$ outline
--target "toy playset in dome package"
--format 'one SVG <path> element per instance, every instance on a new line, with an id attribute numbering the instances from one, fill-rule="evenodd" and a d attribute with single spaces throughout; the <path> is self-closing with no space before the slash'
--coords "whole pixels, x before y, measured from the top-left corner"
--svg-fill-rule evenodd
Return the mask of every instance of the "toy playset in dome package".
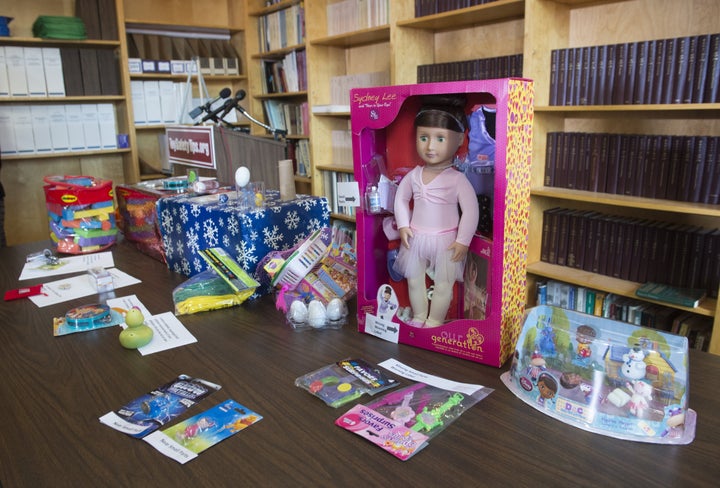
<path id="1" fill-rule="evenodd" d="M 622 439 L 661 444 L 689 444 L 695 436 L 696 412 L 688 408 L 688 342 L 686 337 L 549 306 L 539 306 L 528 310 L 509 371 L 501 375 L 504 384 L 518 397 L 538 410 L 556 419 L 585 430 Z"/>

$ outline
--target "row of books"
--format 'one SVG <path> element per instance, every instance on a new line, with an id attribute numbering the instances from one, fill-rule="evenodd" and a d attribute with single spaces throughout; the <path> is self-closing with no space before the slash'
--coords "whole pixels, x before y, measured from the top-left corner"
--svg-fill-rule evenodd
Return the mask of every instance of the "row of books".
<path id="1" fill-rule="evenodd" d="M 712 204 L 720 204 L 720 136 L 696 136 L 557 132 L 550 132 L 547 137 L 544 185 L 548 186 L 614 194 Z"/>
<path id="2" fill-rule="evenodd" d="M 106 49 L 63 47 L 40 47 L 0 46 L 0 96 L 21 97 L 48 97 L 120 95 L 119 67 L 113 51 Z"/>
<path id="3" fill-rule="evenodd" d="M 303 3 L 299 3 L 283 9 L 258 17 L 258 31 L 260 52 L 267 52 L 274 51 L 305 43 L 305 15 Z"/>
<path id="4" fill-rule="evenodd" d="M 356 206 L 340 200 L 340 195 L 348 194 L 345 192 L 340 192 L 337 186 L 346 183 L 353 183 L 355 180 L 353 174 L 344 172 L 328 171 L 323 171 L 324 186 L 331 212 L 335 214 L 339 214 L 351 217 L 354 217 L 356 213 Z"/>
<path id="5" fill-rule="evenodd" d="M 116 149 L 118 146 L 115 107 L 110 103 L 86 104 L 0 105 L 0 149 L 3 155 L 21 155 L 44 154 Z"/>
<path id="6" fill-rule="evenodd" d="M 720 101 L 720 34 L 701 35 L 604 45 L 557 49 L 551 51 L 550 105 L 603 105 L 648 104 L 713 103 Z"/>
<path id="7" fill-rule="evenodd" d="M 546 280 L 537 283 L 537 305 L 549 305 L 614 320 L 631 323 L 635 325 L 657 329 L 688 337 L 690 347 L 707 351 L 713 324 L 712 318 L 656 304 L 649 303 L 618 295 L 554 280 Z"/>
<path id="8" fill-rule="evenodd" d="M 75 15 L 83 21 L 88 40 L 89 39 L 119 40 L 119 34 L 115 0 L 75 0 Z"/>
<path id="9" fill-rule="evenodd" d="M 328 36 L 333 36 L 379 26 L 387 25 L 389 21 L 388 12 L 388 0 L 343 0 L 333 3 L 329 3 L 326 8 L 327 18 L 327 32 Z"/>
<path id="10" fill-rule="evenodd" d="M 333 76 L 330 81 L 330 96 L 331 104 L 339 106 L 345 106 L 349 112 L 350 98 L 350 90 L 353 88 L 361 88 L 377 86 L 385 86 L 390 84 L 390 75 L 388 71 L 379 71 L 377 72 L 368 72 L 345 75 Z"/>
<path id="11" fill-rule="evenodd" d="M 302 50 L 289 52 L 280 60 L 262 60 L 260 64 L 261 73 L 262 89 L 264 94 L 279 93 L 289 93 L 307 90 L 306 50 Z"/>
<path id="12" fill-rule="evenodd" d="M 428 83 L 448 81 L 455 81 L 517 77 L 522 77 L 523 57 L 522 53 L 511 55 L 478 59 L 421 65 L 417 66 L 417 77 L 418 83 Z"/>
<path id="13" fill-rule="evenodd" d="M 569 209 L 557 207 L 544 210 L 540 259 L 546 262 L 639 283 L 653 282 L 686 288 L 705 289 L 709 296 L 717 297 L 720 284 L 720 230 L 695 226 L 621 216 L 603 214 L 599 212 Z"/>
<path id="14" fill-rule="evenodd" d="M 129 72 L 133 74 L 146 73 L 169 74 L 181 74 L 194 73 L 194 63 L 189 63 L 190 60 L 197 60 L 197 72 L 208 75 L 237 75 L 241 73 L 240 56 L 235 48 L 228 40 L 215 37 L 167 35 L 150 33 L 129 28 L 127 32 L 127 37 Z"/>
<path id="15" fill-rule="evenodd" d="M 309 177 L 310 175 L 309 171 L 310 165 L 310 154 L 309 141 L 306 139 L 289 139 L 287 142 L 287 158 L 293 160 L 294 172 L 297 176 L 304 177 Z"/>
<path id="16" fill-rule="evenodd" d="M 263 100 L 264 112 L 269 125 L 274 128 L 286 130 L 288 135 L 309 135 L 309 111 L 307 102 L 303 102 L 297 103 L 274 99 Z"/>
<path id="17" fill-rule="evenodd" d="M 415 17 L 420 17 L 469 7 L 493 2 L 498 0 L 415 0 Z"/>

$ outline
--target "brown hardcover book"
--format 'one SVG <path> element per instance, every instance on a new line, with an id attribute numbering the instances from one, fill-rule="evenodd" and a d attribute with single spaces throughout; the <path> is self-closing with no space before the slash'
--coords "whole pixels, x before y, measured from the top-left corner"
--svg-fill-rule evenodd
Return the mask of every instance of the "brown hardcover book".
<path id="1" fill-rule="evenodd" d="M 707 79 L 710 55 L 711 41 L 711 34 L 697 36 L 697 42 L 695 70 L 691 96 L 689 103 L 703 103 Z"/>
<path id="2" fill-rule="evenodd" d="M 678 189 L 675 199 L 681 201 L 691 201 L 692 195 L 692 179 L 695 147 L 697 136 L 684 136 L 680 162 L 678 181 Z"/>
<path id="3" fill-rule="evenodd" d="M 565 105 L 566 82 L 568 77 L 568 58 L 569 48 L 558 50 L 558 66 L 556 95 L 557 99 L 557 105 Z"/>
<path id="4" fill-rule="evenodd" d="M 579 224 L 583 211 L 574 211 L 568 213 L 568 228 L 567 243 L 565 266 L 575 268 L 577 267 L 578 247 L 580 243 L 578 238 L 579 228 Z"/>
<path id="5" fill-rule="evenodd" d="M 675 233 L 683 224 L 663 223 L 657 227 L 657 234 L 655 238 L 657 242 L 657 246 L 653 261 L 652 267 L 648 273 L 648 281 L 655 281 L 663 283 L 667 283 L 670 276 L 670 271 L 669 266 L 674 243 Z"/>
<path id="6" fill-rule="evenodd" d="M 689 65 L 691 46 L 691 37 L 686 36 L 678 38 L 676 57 L 674 66 L 673 83 L 673 91 L 671 101 L 670 103 L 684 103 L 685 88 L 689 69 Z"/>
<path id="7" fill-rule="evenodd" d="M 598 221 L 602 216 L 598 213 L 594 213 L 586 217 L 586 228 L 585 249 L 583 255 L 583 265 L 582 269 L 586 271 L 592 272 L 595 259 L 595 251 L 597 247 L 596 242 Z"/>
<path id="8" fill-rule="evenodd" d="M 608 145 L 607 167 L 605 193 L 616 194 L 618 186 L 618 169 L 620 154 L 620 147 L 622 138 L 620 134 L 609 134 Z"/>
<path id="9" fill-rule="evenodd" d="M 84 23 L 87 37 L 87 39 L 102 39 L 99 6 L 98 0 L 75 0 L 75 16 L 81 19 Z"/>
<path id="10" fill-rule="evenodd" d="M 706 167 L 706 173 L 708 176 L 704 183 L 707 187 L 703 192 L 705 196 L 703 202 L 715 205 L 720 203 L 720 137 L 712 137 L 709 141 L 707 154 Z"/>
<path id="11" fill-rule="evenodd" d="M 591 142 L 592 144 L 594 134 L 588 133 L 577 133 L 578 141 L 578 167 L 575 178 L 575 188 L 578 190 L 587 191 L 588 189 L 590 175 L 591 155 Z"/>
<path id="12" fill-rule="evenodd" d="M 598 192 L 598 183 L 599 169 L 600 165 L 605 163 L 600 161 L 600 146 L 602 134 L 598 133 L 592 133 L 590 134 L 586 134 L 588 140 L 588 144 L 587 148 L 588 152 L 587 157 L 588 162 L 587 167 L 587 185 L 586 190 L 594 192 Z"/>
<path id="13" fill-rule="evenodd" d="M 604 215 L 599 215 L 596 219 L 594 243 L 592 257 L 591 271 L 594 273 L 602 274 L 606 263 L 607 251 L 607 244 L 608 240 L 607 227 L 608 216 Z"/>
<path id="14" fill-rule="evenodd" d="M 555 180 L 554 176 L 555 172 L 555 167 L 557 163 L 558 142 L 559 136 L 559 132 L 551 132 L 547 134 L 545 167 L 544 180 L 544 186 L 549 187 L 555 186 Z"/>
<path id="15" fill-rule="evenodd" d="M 115 51 L 102 49 L 96 51 L 99 71 L 101 74 L 100 78 L 101 92 L 102 95 L 121 95 L 119 63 Z"/>
<path id="16" fill-rule="evenodd" d="M 649 66 L 650 52 L 651 45 L 653 41 L 642 41 L 637 43 L 637 51 L 635 69 L 635 75 L 636 81 L 633 93 L 632 103 L 637 104 L 643 104 L 647 103 L 646 96 L 647 82 Z"/>
<path id="17" fill-rule="evenodd" d="M 720 229 L 716 229 L 711 233 L 706 236 L 704 256 L 704 263 L 703 272 L 701 275 L 701 281 L 707 290 L 708 296 L 718 299 L 718 289 L 720 286 Z"/>
<path id="18" fill-rule="evenodd" d="M 633 134 L 620 134 L 620 142 L 619 155 L 617 159 L 617 182 L 616 189 L 613 193 L 622 195 L 625 194 L 625 189 L 627 180 L 627 176 L 631 162 L 630 155 L 633 144 L 635 144 L 637 140 L 637 136 Z"/>
<path id="19" fill-rule="evenodd" d="M 554 174 L 555 187 L 565 188 L 567 185 L 567 175 L 569 152 L 571 133 L 561 132 L 558 135 L 558 145 L 559 151 L 557 155 L 557 163 L 555 166 L 555 176 Z"/>
<path id="20" fill-rule="evenodd" d="M 635 240 L 633 246 L 633 260 L 634 264 L 631 268 L 630 273 L 630 281 L 637 282 L 643 283 L 647 281 L 647 276 L 652 253 L 652 240 L 654 233 L 654 223 L 646 220 L 638 224 L 635 230 Z"/>
<path id="21" fill-rule="evenodd" d="M 665 68 L 666 64 L 665 59 L 666 52 L 665 41 L 664 39 L 655 40 L 655 55 L 654 70 L 652 78 L 652 87 L 650 91 L 650 98 L 649 103 L 654 104 L 658 104 L 663 103 L 663 99 L 665 75 Z"/>
<path id="22" fill-rule="evenodd" d="M 670 259 L 669 268 L 670 273 L 668 283 L 677 287 L 684 287 L 687 282 L 690 263 L 690 255 L 692 239 L 692 235 L 702 228 L 690 225 L 683 225 L 673 231 L 674 233 L 671 238 L 672 240 L 669 259 Z"/>
<path id="23" fill-rule="evenodd" d="M 81 70 L 83 82 L 84 94 L 86 96 L 98 96 L 102 94 L 97 53 L 96 49 L 88 48 L 80 48 L 79 51 Z"/>
<path id="24" fill-rule="evenodd" d="M 646 173 L 648 172 L 648 165 L 653 164 L 649 162 L 649 155 L 652 136 L 646 135 L 638 135 L 638 150 L 634 159 L 631 159 L 631 165 L 634 166 L 634 174 L 629 174 L 630 178 L 627 184 L 631 186 L 631 194 L 634 196 L 640 196 L 642 195 L 645 184 Z M 626 195 L 628 190 L 626 187 Z"/>
<path id="25" fill-rule="evenodd" d="M 703 269 L 708 263 L 704 262 L 705 254 L 704 256 L 706 241 L 715 229 L 707 228 L 699 228 L 692 234 L 691 239 L 687 277 L 684 287 L 696 289 L 706 289 L 706 284 L 701 281 L 703 274 Z"/>
<path id="26" fill-rule="evenodd" d="M 697 62 L 699 36 L 689 36 L 687 41 L 688 45 L 687 54 L 687 67 L 684 71 L 685 78 L 683 91 L 681 95 L 681 99 L 680 103 L 691 103 L 693 98 L 693 93 L 695 90 L 695 75 Z"/>
<path id="27" fill-rule="evenodd" d="M 577 269 L 585 269 L 585 259 L 586 251 L 590 237 L 590 229 L 589 222 L 591 217 L 597 214 L 597 212 L 591 211 L 584 211 L 577 214 L 577 224 L 575 248 L 574 252 L 575 256 L 573 267 Z"/>
<path id="28" fill-rule="evenodd" d="M 629 43 L 621 43 L 616 45 L 615 52 L 615 82 L 613 87 L 612 104 L 623 104 L 625 99 L 625 92 L 626 78 L 628 63 L 628 57 Z"/>
<path id="29" fill-rule="evenodd" d="M 566 48 L 566 54 L 565 69 L 566 73 L 564 89 L 563 93 L 564 99 L 563 105 L 574 105 L 574 96 L 576 65 L 575 58 L 576 48 Z"/>
<path id="30" fill-rule="evenodd" d="M 653 85 L 655 74 L 655 66 L 657 55 L 658 40 L 648 40 L 647 43 L 646 64 L 645 69 L 645 80 L 643 88 L 642 99 L 643 100 L 637 103 L 647 104 L 652 104 Z M 639 100 L 639 97 L 635 98 Z"/>
<path id="31" fill-rule="evenodd" d="M 61 60 L 62 64 L 62 69 L 66 96 L 84 96 L 84 91 L 79 49 L 72 47 L 60 47 Z"/>
<path id="32" fill-rule="evenodd" d="M 613 216 L 609 218 L 607 222 L 606 233 L 608 234 L 607 241 L 607 246 L 605 254 L 604 272 L 602 274 L 615 277 L 619 277 L 622 260 L 621 244 L 623 244 L 620 234 L 621 223 L 622 217 Z M 624 238 L 624 233 L 622 237 Z"/>
<path id="33" fill-rule="evenodd" d="M 579 160 L 581 152 L 580 150 L 581 144 L 581 133 L 575 132 L 565 134 L 568 142 L 568 154 L 566 164 L 565 187 L 571 189 L 576 189 L 576 182 L 581 166 Z"/>
<path id="34" fill-rule="evenodd" d="M 557 237 L 556 221 L 554 218 L 555 214 L 563 209 L 556 207 L 554 208 L 548 209 L 543 212 L 542 243 L 541 241 L 541 253 L 540 257 L 541 261 L 554 264 L 555 261 L 551 261 L 551 258 L 556 261 L 556 243 L 553 239 Z M 555 234 L 553 237 L 553 230 L 555 230 Z"/>
<path id="35" fill-rule="evenodd" d="M 604 59 L 605 69 L 604 68 L 605 75 L 603 78 L 605 84 L 602 84 L 600 92 L 602 97 L 602 103 L 606 105 L 613 103 L 613 96 L 615 81 L 615 77 L 616 55 L 617 45 L 613 44 L 604 46 L 604 55 L 602 59 Z"/>
<path id="36" fill-rule="evenodd" d="M 567 253 L 569 233 L 570 218 L 571 210 L 566 209 L 557 213 L 557 232 L 556 259 L 555 263 L 562 266 L 567 266 Z"/>
<path id="37" fill-rule="evenodd" d="M 675 91 L 675 85 L 677 73 L 677 68 L 676 57 L 678 49 L 679 38 L 664 39 L 664 66 L 663 73 L 662 94 L 661 103 L 668 104 L 673 103 L 673 98 Z"/>
<path id="38" fill-rule="evenodd" d="M 635 103 L 634 99 L 635 91 L 638 79 L 639 49 L 639 42 L 631 42 L 627 44 L 626 60 L 625 77 L 625 86 L 622 101 L 623 104 L 631 104 Z"/>
<path id="39" fill-rule="evenodd" d="M 683 136 L 671 136 L 671 145 L 670 149 L 665 198 L 669 200 L 674 200 L 678 199 L 678 188 L 680 183 L 681 163 L 685 137 Z"/>
<path id="40" fill-rule="evenodd" d="M 117 14 L 115 0 L 97 0 L 99 13 L 100 26 L 102 39 L 107 40 L 119 40 L 119 36 Z"/>
<path id="41" fill-rule="evenodd" d="M 664 136 L 660 136 L 660 144 L 656 172 L 656 182 L 654 198 L 661 199 L 665 199 L 667 195 L 667 185 L 672 146 L 672 136 L 662 135 Z"/>
<path id="42" fill-rule="evenodd" d="M 598 134 L 599 144 L 599 158 L 597 172 L 597 185 L 596 187 L 598 192 L 607 192 L 607 182 L 608 162 L 610 145 L 612 136 L 606 133 Z"/>
<path id="43" fill-rule="evenodd" d="M 703 180 L 706 175 L 705 168 L 707 157 L 708 142 L 710 138 L 707 136 L 696 136 L 693 151 L 693 156 L 692 171 L 690 178 L 689 201 L 699 203 L 703 201 Z"/>
<path id="44" fill-rule="evenodd" d="M 708 62 L 705 87 L 703 95 L 703 103 L 715 103 L 720 102 L 720 34 L 712 34 L 710 39 L 709 46 Z"/>
<path id="45" fill-rule="evenodd" d="M 662 140 L 660 135 L 648 135 L 647 140 L 646 153 L 644 159 L 642 183 L 639 194 L 639 196 L 656 199 L 656 192 L 659 163 L 660 151 Z"/>
<path id="46" fill-rule="evenodd" d="M 631 273 L 631 269 L 633 266 L 637 266 L 637 262 L 633 262 L 633 256 L 635 241 L 635 234 L 641 219 L 622 218 L 620 222 L 622 239 L 620 246 L 621 248 L 621 261 L 618 278 L 629 281 Z"/>
<path id="47" fill-rule="evenodd" d="M 586 46 L 578 49 L 576 52 L 580 56 L 579 65 L 576 70 L 576 75 L 579 79 L 576 82 L 577 89 L 576 104 L 581 105 L 587 105 L 591 104 L 589 95 L 590 91 L 591 80 L 590 76 L 591 64 L 590 56 L 591 52 L 591 47 Z M 578 63 L 576 59 L 576 65 Z"/>
<path id="48" fill-rule="evenodd" d="M 598 83 L 602 75 L 602 74 L 599 70 L 599 59 L 601 47 L 596 45 L 589 48 L 589 63 L 588 78 L 587 105 L 598 105 Z"/>

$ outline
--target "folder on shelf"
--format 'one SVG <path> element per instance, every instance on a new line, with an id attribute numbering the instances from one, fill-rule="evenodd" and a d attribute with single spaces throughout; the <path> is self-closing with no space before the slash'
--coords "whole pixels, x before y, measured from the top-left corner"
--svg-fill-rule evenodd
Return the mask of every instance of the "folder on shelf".
<path id="1" fill-rule="evenodd" d="M 23 47 L 15 46 L 5 46 L 5 55 L 10 96 L 17 97 L 21 97 L 28 96 L 28 89 Z"/>
<path id="2" fill-rule="evenodd" d="M 0 97 L 10 95 L 10 89 L 7 70 L 7 64 L 5 54 L 5 46 L 0 46 Z"/>
<path id="3" fill-rule="evenodd" d="M 131 83 L 131 96 L 133 111 L 134 124 L 139 125 L 146 125 L 147 121 L 144 88 L 144 81 L 134 80 Z"/>
<path id="4" fill-rule="evenodd" d="M 119 65 L 114 51 L 102 49 L 104 50 L 97 50 L 97 56 L 98 68 L 100 75 L 100 87 L 102 95 L 121 95 L 120 78 Z"/>
<path id="5" fill-rule="evenodd" d="M 53 152 L 65 152 L 70 151 L 70 144 L 67 125 L 65 105 L 59 104 L 52 104 L 46 106 L 50 123 L 50 133 Z"/>
<path id="6" fill-rule="evenodd" d="M 175 104 L 175 82 L 163 80 L 158 82 L 158 87 L 161 110 L 161 119 L 163 124 L 172 124 L 177 123 L 177 110 Z"/>
<path id="7" fill-rule="evenodd" d="M 79 54 L 83 88 L 83 95 L 88 96 L 98 96 L 102 94 L 101 88 L 100 73 L 98 65 L 98 59 L 96 50 L 91 48 L 79 48 Z"/>
<path id="8" fill-rule="evenodd" d="M 102 39 L 99 6 L 98 0 L 75 0 L 75 15 L 83 21 L 88 39 Z"/>
<path id="9" fill-rule="evenodd" d="M 47 92 L 45 78 L 42 48 L 38 47 L 24 47 L 23 52 L 26 74 L 28 95 L 36 97 L 47 97 Z"/>
<path id="10" fill-rule="evenodd" d="M 47 88 L 47 95 L 51 97 L 58 96 L 65 96 L 65 86 L 63 77 L 62 64 L 60 49 L 55 47 L 46 47 L 42 49 L 43 62 L 46 90 Z"/>
<path id="11" fill-rule="evenodd" d="M 69 104 L 65 106 L 67 126 L 71 151 L 83 151 L 86 149 L 85 142 L 85 138 L 83 126 L 82 107 L 76 104 Z"/>
<path id="12" fill-rule="evenodd" d="M 114 106 L 110 103 L 101 103 L 97 105 L 97 112 L 100 137 L 100 145 L 102 149 L 113 149 L 117 148 L 117 129 Z"/>
<path id="13" fill-rule="evenodd" d="M 15 140 L 15 135 L 13 121 L 12 106 L 8 105 L 0 105 L 0 154 L 5 155 L 12 155 L 17 153 L 17 146 Z"/>
<path id="14" fill-rule="evenodd" d="M 101 149 L 100 135 L 100 131 L 98 119 L 98 109 L 97 104 L 81 104 L 82 114 L 82 122 L 86 149 L 91 150 L 97 150 Z"/>
<path id="15" fill-rule="evenodd" d="M 102 39 L 107 40 L 119 40 L 119 35 L 117 14 L 116 7 L 116 0 L 96 0 L 98 4 L 100 27 L 100 34 Z"/>
<path id="16" fill-rule="evenodd" d="M 18 154 L 30 154 L 35 152 L 35 147 L 33 131 L 31 110 L 29 105 L 16 105 L 12 107 L 12 123 L 14 127 L 16 148 Z"/>
<path id="17" fill-rule="evenodd" d="M 32 105 L 30 108 L 32 123 L 35 152 L 40 153 L 48 153 L 52 152 L 52 144 L 50 128 L 50 120 L 48 114 L 47 107 L 43 105 Z"/>
<path id="18" fill-rule="evenodd" d="M 149 124 L 162 124 L 162 111 L 161 107 L 159 83 L 156 79 L 149 81 L 144 81 L 143 85 L 146 115 L 146 122 Z"/>

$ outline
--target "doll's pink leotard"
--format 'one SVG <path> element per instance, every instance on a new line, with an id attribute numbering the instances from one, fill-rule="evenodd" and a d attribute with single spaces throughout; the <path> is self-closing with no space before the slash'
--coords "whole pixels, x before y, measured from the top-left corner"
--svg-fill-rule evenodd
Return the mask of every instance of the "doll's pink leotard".
<path id="1" fill-rule="evenodd" d="M 453 168 L 446 169 L 425 186 L 422 181 L 423 166 L 417 166 L 402 179 L 397 190 L 394 205 L 394 213 L 398 228 L 410 227 L 414 234 L 410 241 L 410 249 L 401 246 L 393 268 L 407 278 L 415 277 L 425 272 L 427 268 L 434 270 L 434 280 L 448 282 L 462 280 L 464 262 L 451 262 L 451 253 L 446 249 L 455 241 L 464 245 L 469 245 L 477 227 L 479 212 L 476 194 L 466 176 Z M 410 211 L 409 204 L 411 198 L 414 202 L 414 209 Z M 459 205 L 462 215 L 458 210 Z"/>

